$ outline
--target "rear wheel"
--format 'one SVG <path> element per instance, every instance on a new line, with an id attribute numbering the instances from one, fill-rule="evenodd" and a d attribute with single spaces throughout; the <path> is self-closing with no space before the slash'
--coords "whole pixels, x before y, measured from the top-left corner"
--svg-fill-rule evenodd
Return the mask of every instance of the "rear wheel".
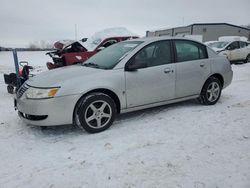
<path id="1" fill-rule="evenodd" d="M 101 93 L 92 93 L 82 98 L 76 108 L 75 121 L 76 124 L 81 128 L 85 130 L 90 133 L 95 133 L 103 131 L 109 128 L 112 124 L 115 118 L 116 114 L 116 107 L 114 102 L 112 98 L 105 94 Z"/>
<path id="2" fill-rule="evenodd" d="M 222 86 L 220 81 L 215 77 L 210 77 L 206 82 L 203 87 L 199 98 L 200 103 L 207 105 L 212 105 L 216 103 L 219 99 L 221 94 Z"/>
<path id="3" fill-rule="evenodd" d="M 244 62 L 247 63 L 249 63 L 250 61 L 250 55 L 249 53 Z"/>

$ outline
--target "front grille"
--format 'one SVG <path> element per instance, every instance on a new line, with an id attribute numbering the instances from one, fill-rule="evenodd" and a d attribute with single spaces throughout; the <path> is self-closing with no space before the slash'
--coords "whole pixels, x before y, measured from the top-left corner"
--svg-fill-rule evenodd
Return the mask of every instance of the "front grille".
<path id="1" fill-rule="evenodd" d="M 28 85 L 24 84 L 19 88 L 19 90 L 17 92 L 17 98 L 21 98 L 22 96 L 29 87 Z"/>

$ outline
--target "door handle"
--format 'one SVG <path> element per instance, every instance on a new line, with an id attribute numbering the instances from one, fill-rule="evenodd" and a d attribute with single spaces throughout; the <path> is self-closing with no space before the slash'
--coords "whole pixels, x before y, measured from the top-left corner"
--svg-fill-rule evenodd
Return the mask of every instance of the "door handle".
<path id="1" fill-rule="evenodd" d="M 164 73 L 168 74 L 166 73 L 170 73 L 175 72 L 169 68 L 165 68 L 167 69 L 164 69 Z"/>
<path id="2" fill-rule="evenodd" d="M 205 63 L 200 63 L 200 67 L 204 67 L 205 65 Z"/>

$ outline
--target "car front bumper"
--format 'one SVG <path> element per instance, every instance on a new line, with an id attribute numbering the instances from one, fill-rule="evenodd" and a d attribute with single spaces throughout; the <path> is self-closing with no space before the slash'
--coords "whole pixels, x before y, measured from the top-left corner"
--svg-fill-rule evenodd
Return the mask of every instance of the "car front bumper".
<path id="1" fill-rule="evenodd" d="M 20 117 L 25 123 L 30 125 L 45 126 L 54 126 L 59 125 L 72 124 L 73 120 L 73 115 L 75 106 L 77 102 L 80 97 L 79 95 L 70 95 L 66 96 L 58 97 L 47 99 L 38 99 L 34 100 L 30 99 L 26 99 L 25 97 L 17 98 L 15 98 L 16 109 L 18 110 L 18 113 Z"/>
<path id="2" fill-rule="evenodd" d="M 232 83 L 233 75 L 233 71 L 231 70 L 223 74 L 224 80 L 224 84 L 223 88 L 225 88 L 231 84 Z"/>

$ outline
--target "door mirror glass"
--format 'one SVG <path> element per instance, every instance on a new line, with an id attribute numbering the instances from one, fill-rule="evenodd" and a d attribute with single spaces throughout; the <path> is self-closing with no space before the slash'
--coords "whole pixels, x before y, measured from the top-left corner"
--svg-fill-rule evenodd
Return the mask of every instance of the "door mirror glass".
<path id="1" fill-rule="evenodd" d="M 147 64 L 142 62 L 140 63 L 133 64 L 135 63 L 130 63 L 125 67 L 125 71 L 136 71 L 137 69 L 146 68 L 147 66 Z"/>

